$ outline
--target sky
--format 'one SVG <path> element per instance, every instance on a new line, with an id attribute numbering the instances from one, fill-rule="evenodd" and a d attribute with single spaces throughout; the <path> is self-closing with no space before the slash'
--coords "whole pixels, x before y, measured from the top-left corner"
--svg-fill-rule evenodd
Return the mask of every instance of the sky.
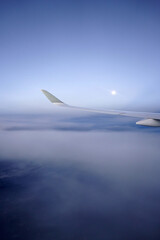
<path id="1" fill-rule="evenodd" d="M 159 95 L 160 81 L 160 73 L 159 69 L 160 55 L 160 49 L 159 45 L 160 39 L 160 5 L 159 1 L 125 0 L 116 1 L 90 0 L 73 1 L 57 0 L 30 0 L 26 1 L 14 0 L 0 0 L 0 87 L 0 113 L 19 112 L 52 112 L 52 107 L 42 95 L 39 89 L 46 89 L 54 94 L 63 101 L 69 104 L 86 107 L 149 111 L 159 111 L 160 93 Z M 117 90 L 117 95 L 113 97 L 110 93 L 111 90 Z"/>

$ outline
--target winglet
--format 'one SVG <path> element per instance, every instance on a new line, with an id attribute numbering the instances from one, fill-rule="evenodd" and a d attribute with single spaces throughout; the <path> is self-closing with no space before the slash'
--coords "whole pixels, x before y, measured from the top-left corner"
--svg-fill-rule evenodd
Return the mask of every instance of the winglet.
<path id="1" fill-rule="evenodd" d="M 49 100 L 51 102 L 58 105 L 66 105 L 64 103 L 57 98 L 47 91 L 42 89 L 41 91 L 43 92 L 43 93 Z"/>

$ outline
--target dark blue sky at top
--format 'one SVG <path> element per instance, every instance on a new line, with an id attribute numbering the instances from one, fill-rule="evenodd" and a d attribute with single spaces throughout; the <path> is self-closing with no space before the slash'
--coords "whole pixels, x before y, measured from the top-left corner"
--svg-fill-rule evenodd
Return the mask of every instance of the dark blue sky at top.
<path id="1" fill-rule="evenodd" d="M 0 0 L 0 7 L 0 82 L 1 86 L 0 91 L 0 111 L 40 111 L 51 110 L 51 107 L 43 97 L 40 92 L 41 88 L 49 90 L 64 101 L 73 105 L 80 105 L 84 106 L 131 109 L 155 111 L 159 111 L 160 93 L 160 72 L 159 68 L 160 56 L 160 1 L 61 1 L 50 1 L 46 0 L 30 1 L 6 1 Z M 119 93 L 115 96 L 111 96 L 110 91 L 114 89 Z"/>

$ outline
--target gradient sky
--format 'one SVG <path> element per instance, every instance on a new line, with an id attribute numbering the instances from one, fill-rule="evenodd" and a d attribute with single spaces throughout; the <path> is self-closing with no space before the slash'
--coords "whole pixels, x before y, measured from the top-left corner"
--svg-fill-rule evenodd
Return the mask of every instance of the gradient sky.
<path id="1" fill-rule="evenodd" d="M 160 98 L 160 72 L 159 68 L 160 58 L 160 1 L 122 0 L 117 1 L 87 0 L 76 1 L 54 0 L 30 0 L 26 1 L 18 0 L 0 0 L 0 7 L 0 112 L 35 111 L 43 112 L 51 110 L 51 106 L 44 98 L 41 94 L 40 89 L 42 88 L 50 91 L 58 97 L 69 104 L 83 106 L 117 108 L 156 111 L 160 110 L 159 106 Z M 110 96 L 109 90 L 115 89 L 118 93 L 116 96 Z"/>

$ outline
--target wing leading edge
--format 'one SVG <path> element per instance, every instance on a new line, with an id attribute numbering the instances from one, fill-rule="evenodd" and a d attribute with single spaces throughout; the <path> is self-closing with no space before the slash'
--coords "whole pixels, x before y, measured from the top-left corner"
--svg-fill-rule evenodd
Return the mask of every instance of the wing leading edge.
<path id="1" fill-rule="evenodd" d="M 97 113 L 115 115 L 126 116 L 133 117 L 142 118 L 144 119 L 137 122 L 135 123 L 138 125 L 149 126 L 160 127 L 160 113 L 156 113 L 138 112 L 122 111 L 112 110 L 108 110 L 104 111 L 92 109 L 82 108 L 68 105 L 64 103 L 53 95 L 47 91 L 45 90 L 41 90 L 45 96 L 49 99 L 50 102 L 56 105 L 65 107 L 75 109 L 89 112 L 93 112 Z"/>

